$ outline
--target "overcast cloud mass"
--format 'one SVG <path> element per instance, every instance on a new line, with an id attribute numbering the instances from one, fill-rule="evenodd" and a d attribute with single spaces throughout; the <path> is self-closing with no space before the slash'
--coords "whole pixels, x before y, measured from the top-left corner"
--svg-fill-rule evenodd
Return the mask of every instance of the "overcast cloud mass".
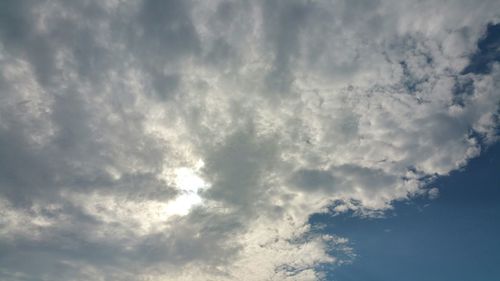
<path id="1" fill-rule="evenodd" d="M 406 200 L 416 196 L 438 197 L 438 190 L 426 187 L 432 180 L 460 168 L 498 138 L 500 87 L 500 65 L 492 63 L 487 71 L 477 72 L 466 70 L 489 26 L 500 22 L 500 0 L 464 1 L 338 0 L 244 1 L 118 0 L 58 1 L 0 0 L 0 280 L 153 280 L 323 280 L 322 267 L 352 262 L 356 257 L 348 237 L 319 234 L 307 223 L 309 215 L 319 212 L 354 212 L 362 216 L 381 216 L 395 200 Z"/>

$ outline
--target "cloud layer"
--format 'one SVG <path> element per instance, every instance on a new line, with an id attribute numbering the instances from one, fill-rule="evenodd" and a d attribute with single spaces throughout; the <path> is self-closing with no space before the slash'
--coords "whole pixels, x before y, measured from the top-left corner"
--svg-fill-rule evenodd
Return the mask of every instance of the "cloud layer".
<path id="1" fill-rule="evenodd" d="M 467 1 L 188 1 L 172 0 L 118 1 L 6 1 L 0 2 L 0 278 L 8 280 L 322 280 L 321 265 L 347 263 L 354 255 L 346 238 L 318 234 L 306 223 L 309 215 L 329 209 L 338 212 L 353 210 L 362 215 L 376 215 L 391 207 L 391 202 L 423 194 L 435 197 L 439 191 L 423 187 L 433 179 L 464 166 L 470 158 L 478 155 L 482 147 L 497 141 L 500 69 L 495 63 L 484 73 L 465 71 L 489 25 L 500 22 L 500 1 Z M 187 198 L 191 209 L 187 214 L 168 211 Z M 180 185 L 179 170 L 188 175 L 183 181 L 201 186 L 189 188 Z"/>

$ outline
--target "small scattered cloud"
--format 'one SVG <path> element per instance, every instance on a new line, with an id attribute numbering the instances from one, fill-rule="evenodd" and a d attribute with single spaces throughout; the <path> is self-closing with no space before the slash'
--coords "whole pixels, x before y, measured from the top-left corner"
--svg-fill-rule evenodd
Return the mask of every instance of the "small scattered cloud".
<path id="1" fill-rule="evenodd" d="M 434 188 L 429 189 L 427 193 L 429 198 L 429 199 L 434 200 L 438 198 L 439 196 L 439 189 L 434 187 Z"/>

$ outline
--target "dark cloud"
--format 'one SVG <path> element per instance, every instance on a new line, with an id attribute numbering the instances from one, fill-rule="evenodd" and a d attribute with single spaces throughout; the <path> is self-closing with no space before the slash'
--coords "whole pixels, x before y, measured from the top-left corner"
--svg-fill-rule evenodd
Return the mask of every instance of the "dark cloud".
<path id="1" fill-rule="evenodd" d="M 292 179 L 292 183 L 296 186 L 307 191 L 316 191 L 324 189 L 329 190 L 333 189 L 336 183 L 336 181 L 330 171 L 312 170 L 308 170 L 304 169 L 298 171 L 293 175 Z"/>
<path id="2" fill-rule="evenodd" d="M 207 191 L 206 196 L 215 200 L 222 200 L 239 208 L 250 208 L 258 204 L 264 194 L 262 188 L 262 178 L 265 174 L 265 170 L 272 169 L 275 164 L 276 158 L 276 144 L 270 139 L 256 140 L 255 132 L 250 124 L 249 128 L 244 129 L 231 135 L 225 140 L 223 145 L 213 150 L 206 158 L 206 173 L 210 178 L 213 186 Z"/>
<path id="3" fill-rule="evenodd" d="M 273 66 L 267 78 L 267 83 L 272 92 L 278 93 L 280 95 L 285 95 L 289 93 L 291 84 L 294 78 L 290 69 L 293 67 L 293 61 L 300 55 L 299 48 L 299 40 L 302 29 L 313 5 L 311 2 L 305 3 L 298 1 L 264 1 L 264 5 L 262 6 L 263 28 L 266 35 L 266 43 L 272 47 L 272 51 Z"/>

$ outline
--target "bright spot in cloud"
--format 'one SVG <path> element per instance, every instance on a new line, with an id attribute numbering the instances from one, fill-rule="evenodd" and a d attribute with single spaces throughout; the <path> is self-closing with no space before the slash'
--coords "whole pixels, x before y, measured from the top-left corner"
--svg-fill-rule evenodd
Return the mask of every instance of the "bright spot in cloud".
<path id="1" fill-rule="evenodd" d="M 179 215 L 183 216 L 188 214 L 191 208 L 195 205 L 202 203 L 202 198 L 198 195 L 198 191 L 205 188 L 210 187 L 201 177 L 197 175 L 197 171 L 203 166 L 203 162 L 200 161 L 194 169 L 185 167 L 175 169 L 175 180 L 174 182 L 176 186 L 180 191 L 181 195 L 167 205 L 165 209 L 165 213 L 169 216 L 174 215 Z"/>

